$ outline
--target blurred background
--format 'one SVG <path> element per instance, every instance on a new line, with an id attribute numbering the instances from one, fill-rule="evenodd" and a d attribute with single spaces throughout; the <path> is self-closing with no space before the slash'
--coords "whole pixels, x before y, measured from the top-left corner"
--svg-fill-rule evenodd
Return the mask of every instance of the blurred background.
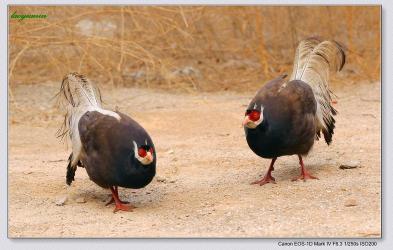
<path id="1" fill-rule="evenodd" d="M 46 19 L 9 19 L 9 83 L 12 98 L 12 87 L 16 85 L 52 82 L 59 84 L 65 74 L 75 71 L 81 72 L 100 84 L 115 86 L 140 87 L 185 92 L 214 91 L 254 91 L 266 81 L 284 72 L 291 73 L 295 49 L 299 41 L 310 36 L 317 36 L 338 41 L 347 49 L 347 64 L 340 76 L 340 82 L 332 79 L 333 84 L 356 84 L 360 82 L 380 81 L 380 6 L 317 6 L 257 6 L 238 7 L 188 6 L 58 6 L 54 7 L 36 6 L 11 6 L 9 10 L 9 17 L 12 13 L 23 14 L 48 14 Z"/>

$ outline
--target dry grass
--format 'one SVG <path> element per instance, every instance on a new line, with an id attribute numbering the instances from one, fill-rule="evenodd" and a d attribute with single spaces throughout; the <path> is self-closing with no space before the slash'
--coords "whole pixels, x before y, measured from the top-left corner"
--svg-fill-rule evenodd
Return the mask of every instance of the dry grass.
<path id="1" fill-rule="evenodd" d="M 311 36 L 318 36 L 335 39 L 347 47 L 348 63 L 344 71 L 346 82 L 369 81 L 379 80 L 380 72 L 380 8 L 376 6 L 350 7 L 300 7 L 290 6 L 234 7 L 178 6 L 174 7 L 162 6 L 119 6 L 115 7 L 101 6 L 58 6 L 54 7 L 34 6 L 12 6 L 9 10 L 9 16 L 16 11 L 19 14 L 48 14 L 48 19 L 26 19 L 22 21 L 10 18 L 9 33 L 9 85 L 53 81 L 59 82 L 67 72 L 78 71 L 103 84 L 167 89 L 191 92 L 198 91 L 232 90 L 239 91 L 255 88 L 265 81 L 283 72 L 290 72 L 295 48 L 299 40 Z"/>

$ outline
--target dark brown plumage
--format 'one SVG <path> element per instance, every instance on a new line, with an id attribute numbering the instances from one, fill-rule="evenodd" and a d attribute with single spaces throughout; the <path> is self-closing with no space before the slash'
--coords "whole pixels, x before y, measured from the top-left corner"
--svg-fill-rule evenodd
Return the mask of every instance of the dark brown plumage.
<path id="1" fill-rule="evenodd" d="M 137 189 L 146 186 L 153 178 L 155 174 L 156 156 L 153 143 L 150 137 L 142 127 L 132 119 L 124 114 L 118 112 L 121 118 L 120 122 L 113 117 L 105 115 L 95 111 L 87 111 L 81 118 L 79 122 L 79 131 L 82 144 L 82 150 L 80 156 L 80 160 L 83 164 L 91 180 L 103 188 L 109 188 L 112 186 L 118 186 Z M 153 160 L 149 165 L 144 165 L 135 158 L 133 140 L 139 145 L 147 145 L 153 149 Z"/>
<path id="2" fill-rule="evenodd" d="M 335 41 L 320 41 L 314 38 L 310 38 L 301 42 L 297 50 L 295 58 L 294 71 L 289 81 L 286 80 L 286 75 L 281 76 L 265 84 L 251 101 L 247 109 L 243 123 L 247 142 L 252 151 L 260 157 L 272 159 L 271 165 L 263 179 L 252 183 L 261 185 L 271 182 L 275 183 L 275 179 L 271 175 L 276 160 L 279 156 L 298 154 L 301 169 L 301 175 L 295 179 L 317 179 L 308 173 L 304 167 L 302 156 L 307 155 L 314 143 L 315 139 L 320 137 L 321 130 L 327 144 L 331 143 L 335 125 L 335 121 L 333 117 L 337 112 L 332 106 L 328 81 L 329 69 L 340 70 L 345 62 L 345 55 L 341 47 Z"/>
<path id="3" fill-rule="evenodd" d="M 115 202 L 115 210 L 131 211 L 134 206 L 126 206 L 124 201 L 119 200 L 118 187 L 131 188 L 142 188 L 151 182 L 156 172 L 156 154 L 153 142 L 147 132 L 135 121 L 123 113 L 106 110 L 101 107 L 101 97 L 99 89 L 82 75 L 75 73 L 70 73 L 63 80 L 59 94 L 59 100 L 66 112 L 64 123 L 59 133 L 61 137 L 69 134 L 72 144 L 72 152 L 69 158 L 69 163 L 67 167 L 66 182 L 69 186 L 74 180 L 75 172 L 78 166 L 85 168 L 91 180 L 101 187 L 110 189 L 112 193 L 112 199 L 108 204 Z"/>

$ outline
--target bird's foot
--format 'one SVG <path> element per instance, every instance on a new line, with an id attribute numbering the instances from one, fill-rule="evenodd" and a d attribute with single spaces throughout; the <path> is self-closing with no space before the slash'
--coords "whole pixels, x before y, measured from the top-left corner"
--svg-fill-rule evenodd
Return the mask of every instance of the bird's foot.
<path id="1" fill-rule="evenodd" d="M 105 205 L 106 206 L 111 205 L 109 204 L 115 203 L 115 200 L 114 199 L 110 194 L 111 198 Z M 121 203 L 125 204 L 129 204 L 131 202 L 125 201 L 120 200 Z"/>
<path id="2" fill-rule="evenodd" d="M 275 179 L 275 178 L 270 175 L 266 175 L 260 180 L 258 180 L 251 183 L 251 185 L 255 184 L 259 184 L 260 186 L 264 185 L 268 183 L 271 183 L 276 184 Z"/>
<path id="3" fill-rule="evenodd" d="M 299 176 L 294 178 L 292 178 L 292 181 L 302 180 L 305 181 L 308 179 L 320 179 L 312 175 L 307 171 L 306 171 L 304 172 Z"/>
<path id="4" fill-rule="evenodd" d="M 131 205 L 126 205 L 122 203 L 116 203 L 115 208 L 113 212 L 114 213 L 118 212 L 119 211 L 123 211 L 132 212 L 134 208 L 136 208 L 135 206 Z"/>
<path id="5" fill-rule="evenodd" d="M 118 187 L 116 186 L 111 186 L 110 189 L 112 193 L 112 197 L 111 200 L 105 205 L 108 205 L 114 202 L 115 204 L 115 208 L 113 212 L 115 213 L 118 211 L 127 211 L 131 212 L 133 208 L 137 208 L 132 205 L 124 205 L 129 202 L 127 202 L 121 201 L 119 198 L 118 191 Z"/>

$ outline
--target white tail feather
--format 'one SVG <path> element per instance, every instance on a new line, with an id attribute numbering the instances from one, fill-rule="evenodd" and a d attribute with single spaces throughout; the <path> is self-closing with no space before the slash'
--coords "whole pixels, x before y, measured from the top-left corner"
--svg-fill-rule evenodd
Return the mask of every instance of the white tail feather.
<path id="1" fill-rule="evenodd" d="M 297 48 L 295 56 L 294 65 L 292 74 L 290 78 L 291 80 L 296 79 L 300 79 L 300 76 L 304 69 L 305 64 L 309 55 L 312 51 L 320 42 L 319 40 L 314 38 L 310 38 L 302 41 L 301 42 Z"/>
<path id="2" fill-rule="evenodd" d="M 340 71 L 345 63 L 345 55 L 341 46 L 334 41 L 325 41 L 321 42 L 315 38 L 310 38 L 300 42 L 296 52 L 293 72 L 290 80 L 301 80 L 310 85 L 314 93 L 315 98 L 317 102 L 317 112 L 318 126 L 317 131 L 319 136 L 321 129 L 328 144 L 331 142 L 335 121 L 333 117 L 336 113 L 336 111 L 331 105 L 331 99 L 329 87 L 329 70 Z"/>
<path id="3" fill-rule="evenodd" d="M 61 86 L 58 96 L 59 103 L 62 109 L 66 111 L 64 121 L 58 132 L 59 137 L 64 137 L 68 134 L 71 140 L 72 146 L 72 156 L 70 160 L 72 167 L 75 167 L 78 162 L 81 149 L 81 143 L 78 126 L 80 118 L 88 111 L 97 111 L 106 115 L 112 116 L 119 120 L 120 120 L 120 116 L 116 113 L 111 111 L 102 109 L 102 102 L 100 92 L 97 86 L 88 80 L 87 78 L 80 74 L 76 73 L 70 73 L 64 77 Z"/>

